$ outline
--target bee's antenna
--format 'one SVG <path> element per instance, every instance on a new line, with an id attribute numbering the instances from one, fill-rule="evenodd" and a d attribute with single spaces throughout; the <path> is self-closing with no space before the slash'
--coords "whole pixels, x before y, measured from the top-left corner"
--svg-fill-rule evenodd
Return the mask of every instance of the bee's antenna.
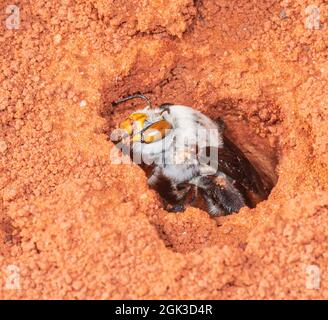
<path id="1" fill-rule="evenodd" d="M 152 104 L 150 100 L 144 95 L 140 93 L 137 93 L 118 100 L 113 102 L 112 103 L 113 106 L 115 106 L 124 102 L 132 99 L 139 98 L 147 101 L 148 105 L 147 108 L 152 108 Z"/>

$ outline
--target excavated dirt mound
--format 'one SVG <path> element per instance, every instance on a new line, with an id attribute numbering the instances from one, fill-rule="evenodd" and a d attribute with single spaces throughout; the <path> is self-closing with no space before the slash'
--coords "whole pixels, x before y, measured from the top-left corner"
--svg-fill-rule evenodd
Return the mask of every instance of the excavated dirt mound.
<path id="1" fill-rule="evenodd" d="M 0 299 L 93 298 L 100 299 L 173 298 L 216 299 L 259 298 L 328 298 L 328 148 L 327 143 L 328 89 L 328 7 L 326 1 L 226 0 L 124 0 L 13 1 L 20 10 L 19 29 L 8 29 L 7 1 L 1 1 L 0 147 Z M 269 197 L 254 209 L 244 208 L 237 214 L 214 219 L 205 212 L 191 207 L 179 215 L 164 211 L 158 195 L 148 187 L 145 174 L 136 164 L 112 164 L 109 157 L 114 147 L 107 135 L 137 105 L 111 106 L 113 100 L 137 91 L 147 94 L 155 104 L 170 102 L 192 106 L 213 118 L 222 117 L 227 124 L 230 136 L 260 170 L 263 177 L 273 188 Z"/>

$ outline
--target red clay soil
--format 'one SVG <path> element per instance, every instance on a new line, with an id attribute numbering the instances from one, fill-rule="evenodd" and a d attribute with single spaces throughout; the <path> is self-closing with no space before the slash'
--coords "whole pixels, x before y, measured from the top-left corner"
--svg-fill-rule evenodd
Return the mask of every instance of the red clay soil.
<path id="1" fill-rule="evenodd" d="M 119 299 L 171 299 L 328 298 L 328 93 L 328 6 L 325 0 L 202 0 L 116 0 L 9 1 L 1 0 L 0 143 L 0 298 L 5 299 Z M 155 104 L 171 102 L 193 106 L 213 118 L 223 116 L 234 140 L 261 170 L 263 178 L 274 186 L 268 200 L 261 203 L 254 209 L 244 208 L 236 215 L 215 219 L 199 209 L 188 207 L 185 212 L 177 214 L 165 212 L 157 193 L 148 187 L 145 173 L 135 164 L 116 165 L 110 162 L 110 153 L 114 148 L 107 135 L 125 115 L 137 107 L 128 104 L 113 108 L 110 102 L 136 90 L 147 94 Z M 6 6 L 13 2 L 20 7 L 21 27 L 13 31 L 6 28 Z M 308 5 L 316 5 L 320 10 L 320 29 L 310 23 Z M 311 286 L 313 266 L 319 273 L 320 286 Z M 20 288 L 11 288 L 12 267 Z"/>

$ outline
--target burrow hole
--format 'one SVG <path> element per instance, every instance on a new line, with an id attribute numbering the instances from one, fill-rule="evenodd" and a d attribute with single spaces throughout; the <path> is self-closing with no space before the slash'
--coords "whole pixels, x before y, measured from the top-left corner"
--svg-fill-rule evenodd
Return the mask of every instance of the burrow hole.
<path id="1" fill-rule="evenodd" d="M 278 139 L 281 122 L 279 109 L 271 100 L 249 101 L 229 99 L 220 99 L 214 103 L 199 106 L 196 101 L 192 103 L 183 103 L 181 97 L 177 104 L 182 104 L 194 107 L 213 119 L 222 118 L 227 126 L 226 134 L 244 153 L 258 171 L 264 183 L 271 191 L 278 179 L 276 168 L 279 160 L 278 151 Z M 152 217 L 150 221 L 156 228 L 158 233 L 168 247 L 177 252 L 187 252 L 218 243 L 229 243 L 229 234 L 224 238 L 221 233 L 215 232 L 224 226 L 224 222 L 216 223 L 217 229 L 213 228 L 208 225 L 210 218 L 196 222 L 191 221 L 188 215 L 167 214 L 166 216 L 160 215 L 156 218 Z M 140 108 L 140 100 L 138 105 L 134 102 L 130 101 L 121 106 L 113 108 L 110 102 L 133 93 L 138 90 L 117 90 L 123 93 L 113 94 L 113 88 L 104 88 L 103 93 L 103 104 L 99 114 L 106 120 L 106 125 L 102 130 L 107 136 L 130 114 Z M 166 102 L 176 103 L 175 102 L 156 95 L 153 90 L 143 91 L 139 90 L 150 98 L 154 107 Z M 232 234 L 231 239 L 239 238 Z M 238 240 L 235 245 L 242 245 Z M 179 222 L 177 227 L 177 219 L 183 219 Z"/>

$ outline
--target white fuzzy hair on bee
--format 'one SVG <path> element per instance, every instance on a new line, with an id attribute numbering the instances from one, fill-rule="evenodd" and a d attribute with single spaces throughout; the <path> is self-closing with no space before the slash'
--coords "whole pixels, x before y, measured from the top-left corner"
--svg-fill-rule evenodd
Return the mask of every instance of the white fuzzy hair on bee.
<path id="1" fill-rule="evenodd" d="M 113 131 L 110 138 L 116 145 L 120 149 L 144 169 L 148 177 L 148 184 L 158 192 L 163 199 L 165 208 L 172 212 L 184 211 L 186 203 L 204 203 L 207 211 L 214 216 L 230 214 L 237 211 L 245 205 L 252 207 L 258 202 L 266 198 L 268 193 L 257 171 L 245 156 L 224 134 L 224 125 L 222 120 L 214 121 L 196 109 L 187 106 L 168 103 L 162 104 L 157 108 L 153 108 L 150 100 L 145 96 L 138 93 L 119 100 L 113 103 L 113 107 L 129 100 L 138 98 L 147 101 L 147 107 L 139 109 L 130 114 L 128 118 L 121 122 L 119 126 L 120 132 Z"/>

